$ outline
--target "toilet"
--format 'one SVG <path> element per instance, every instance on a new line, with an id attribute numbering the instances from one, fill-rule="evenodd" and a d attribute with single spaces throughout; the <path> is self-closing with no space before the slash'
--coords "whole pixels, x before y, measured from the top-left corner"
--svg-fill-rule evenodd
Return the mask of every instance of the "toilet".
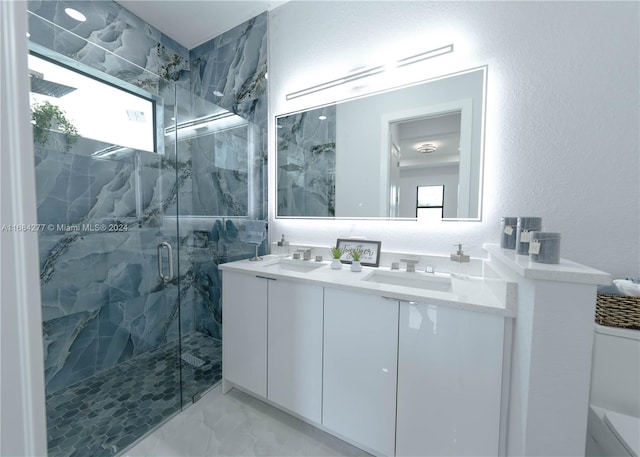
<path id="1" fill-rule="evenodd" d="M 595 324 L 593 351 L 590 398 L 586 452 L 587 457 L 629 456 L 640 457 L 640 330 L 622 329 Z"/>

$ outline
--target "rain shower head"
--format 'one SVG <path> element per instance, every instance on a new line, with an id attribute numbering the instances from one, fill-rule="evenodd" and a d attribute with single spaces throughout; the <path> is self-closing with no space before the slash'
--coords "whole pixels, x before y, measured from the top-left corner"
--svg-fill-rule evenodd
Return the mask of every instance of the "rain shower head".
<path id="1" fill-rule="evenodd" d="M 31 90 L 32 92 L 57 98 L 61 97 L 76 90 L 76 88 L 45 80 L 43 74 L 30 70 Z"/>

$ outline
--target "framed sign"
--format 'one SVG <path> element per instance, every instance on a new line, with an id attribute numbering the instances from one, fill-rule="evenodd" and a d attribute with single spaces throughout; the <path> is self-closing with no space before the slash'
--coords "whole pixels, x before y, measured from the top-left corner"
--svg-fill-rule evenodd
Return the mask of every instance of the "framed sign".
<path id="1" fill-rule="evenodd" d="M 343 249 L 343 254 L 340 259 L 342 263 L 348 264 L 352 264 L 351 256 L 351 252 L 358 249 L 361 253 L 361 265 L 378 267 L 379 265 L 381 246 L 381 241 L 358 240 L 348 239 L 337 239 L 337 247 Z"/>

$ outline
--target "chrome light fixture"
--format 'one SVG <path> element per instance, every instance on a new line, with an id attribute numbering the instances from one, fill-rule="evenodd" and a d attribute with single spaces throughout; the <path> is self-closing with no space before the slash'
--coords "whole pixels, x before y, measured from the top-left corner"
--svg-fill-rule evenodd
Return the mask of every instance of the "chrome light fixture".
<path id="1" fill-rule="evenodd" d="M 431 153 L 436 152 L 437 148 L 435 145 L 428 143 L 420 145 L 416 148 L 417 152 L 422 153 Z"/>
<path id="2" fill-rule="evenodd" d="M 352 73 L 336 79 L 301 90 L 290 93 L 286 95 L 286 100 L 290 100 L 324 90 L 385 72 L 387 69 L 387 65 L 380 65 L 375 67 Z M 401 59 L 394 63 L 390 68 L 401 68 L 415 63 L 424 61 L 435 57 L 453 52 L 454 44 L 450 44 L 441 47 Z"/>

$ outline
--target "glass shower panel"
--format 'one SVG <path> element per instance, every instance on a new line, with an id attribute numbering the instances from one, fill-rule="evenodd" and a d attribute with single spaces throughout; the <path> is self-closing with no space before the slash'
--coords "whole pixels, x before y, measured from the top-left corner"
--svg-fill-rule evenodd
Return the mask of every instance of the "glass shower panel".
<path id="1" fill-rule="evenodd" d="M 38 213 L 38 221 L 43 228 L 39 234 L 49 456 L 97 456 L 117 454 L 181 409 L 180 307 L 181 285 L 177 249 L 179 237 L 177 222 L 179 188 L 190 174 L 177 163 L 175 134 L 164 135 L 175 123 L 176 85 L 95 46 L 30 13 L 31 50 L 48 60 L 153 100 L 155 120 L 133 116 L 133 122 L 153 122 L 155 145 L 154 151 L 144 151 L 119 142 L 79 137 L 72 143 L 56 125 L 45 125 L 43 140 L 34 143 Z M 56 51 L 56 46 L 68 39 L 72 41 L 76 52 L 70 57 Z M 90 102 L 85 117 L 98 119 L 93 113 L 107 107 Z M 70 95 L 51 92 L 46 100 L 55 108 L 59 100 Z M 100 121 L 100 128 L 106 133 L 115 128 L 107 119 Z M 46 72 L 39 77 L 41 85 L 52 82 Z M 120 105 L 120 110 L 125 117 L 130 107 Z M 78 121 L 69 115 L 66 120 L 72 124 Z"/>
<path id="2" fill-rule="evenodd" d="M 261 201 L 263 162 L 260 153 L 260 136 L 256 134 L 256 126 L 240 116 L 192 93 L 178 91 L 179 102 L 177 133 L 178 168 L 190 170 L 190 175 L 180 188 L 179 207 L 175 209 L 179 215 L 181 285 L 182 370 L 183 404 L 192 402 L 222 379 L 222 332 L 221 277 L 218 265 L 233 260 L 250 257 L 254 248 L 244 243 L 244 223 L 249 219 L 261 218 L 261 206 L 255 202 Z M 183 98 L 190 102 L 182 103 Z"/>

